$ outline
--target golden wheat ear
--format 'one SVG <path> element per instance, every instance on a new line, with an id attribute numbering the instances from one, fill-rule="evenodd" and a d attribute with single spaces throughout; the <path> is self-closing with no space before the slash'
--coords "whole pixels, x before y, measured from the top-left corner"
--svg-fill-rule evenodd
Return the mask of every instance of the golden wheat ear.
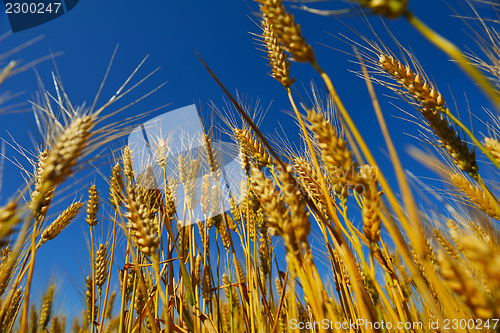
<path id="1" fill-rule="evenodd" d="M 286 88 L 290 87 L 294 83 L 295 79 L 290 77 L 289 69 L 290 63 L 287 59 L 288 57 L 281 43 L 281 39 L 276 32 L 272 23 L 268 20 L 262 20 L 261 25 L 263 30 L 261 35 L 257 35 L 262 41 L 262 45 L 266 48 L 270 66 L 272 71 L 271 76 L 277 80 Z"/>
<path id="2" fill-rule="evenodd" d="M 76 164 L 76 162 L 85 147 L 87 141 L 90 136 L 90 131 L 93 125 L 93 119 L 89 116 L 84 116 L 73 119 L 65 131 L 60 135 L 49 153 L 44 170 L 44 177 L 45 181 L 54 184 L 59 184 L 72 173 L 72 169 Z"/>
<path id="3" fill-rule="evenodd" d="M 470 279 L 463 267 L 459 266 L 450 256 L 442 251 L 440 251 L 437 256 L 437 260 L 440 267 L 440 273 L 450 289 L 454 291 L 463 301 L 476 317 L 486 320 L 492 318 L 495 312 L 493 305 L 481 286 L 474 279 Z"/>
<path id="4" fill-rule="evenodd" d="M 130 222 L 129 225 L 131 232 L 135 239 L 137 247 L 146 255 L 150 255 L 154 254 L 159 244 L 159 239 L 157 233 L 157 228 L 155 225 L 155 219 L 150 208 L 146 203 L 143 195 L 137 194 L 137 190 L 131 185 L 127 185 L 126 192 L 125 206 L 129 212 L 125 215 Z"/>
<path id="5" fill-rule="evenodd" d="M 55 285 L 51 284 L 48 289 L 43 298 L 43 301 L 40 315 L 39 328 L 39 329 L 42 333 L 47 327 L 52 315 L 53 305 L 53 301 L 55 289 Z"/>
<path id="6" fill-rule="evenodd" d="M 302 35 L 300 25 L 296 24 L 295 21 L 294 16 L 290 14 L 282 4 L 281 0 L 257 0 L 261 5 L 260 11 L 262 12 L 264 16 L 273 26 L 276 33 L 280 38 L 287 52 L 292 55 L 293 59 L 298 62 L 308 62 L 314 60 L 314 53 L 312 47 L 306 43 L 305 39 Z"/>
<path id="7" fill-rule="evenodd" d="M 500 221 L 500 208 L 497 201 L 495 197 L 493 198 L 480 187 L 474 180 L 470 180 L 460 172 L 450 172 L 449 177 L 452 184 L 459 190 L 459 194 L 461 198 L 463 198 L 465 203 L 471 204 L 479 209 L 487 215 Z"/>
<path id="8" fill-rule="evenodd" d="M 86 209 L 87 214 L 86 221 L 90 227 L 94 227 L 98 224 L 97 215 L 99 208 L 99 195 L 95 185 L 92 185 L 89 189 L 88 194 L 89 192 L 89 198 L 87 202 L 87 211 Z"/>
<path id="9" fill-rule="evenodd" d="M 474 81 L 481 87 L 484 93 L 496 107 L 498 112 L 500 109 L 500 102 L 497 91 L 490 80 L 483 75 L 480 66 L 475 66 L 470 60 L 458 47 L 435 31 L 433 30 L 410 11 L 407 11 L 403 14 L 410 24 L 426 38 L 438 48 L 447 54 L 451 59 L 455 60 L 461 69 Z M 470 0 L 468 3 L 471 4 Z"/>
<path id="10" fill-rule="evenodd" d="M 90 322 L 92 321 L 92 317 L 95 310 L 96 309 L 97 309 L 95 300 L 94 299 L 94 284 L 91 276 L 87 276 L 85 282 L 85 287 L 86 287 L 85 291 L 86 319 Z"/>
<path id="11" fill-rule="evenodd" d="M 9 235 L 12 231 L 14 226 L 22 221 L 18 215 L 18 206 L 16 202 L 12 201 L 0 208 L 0 237 L 5 237 Z"/>
<path id="12" fill-rule="evenodd" d="M 363 193 L 364 200 L 362 209 L 363 217 L 363 233 L 370 242 L 376 243 L 380 240 L 381 224 L 381 196 L 383 192 L 379 191 L 377 175 L 378 169 L 370 167 L 369 165 L 366 165 L 361 168 L 360 172 L 365 183 L 366 184 Z"/>
<path id="13" fill-rule="evenodd" d="M 2 253 L 0 269 L 1 274 L 0 277 L 0 297 L 4 294 L 10 282 L 14 269 L 16 261 L 13 257 L 12 259 L 13 253 L 11 248 L 9 244 L 6 247 L 2 249 Z"/>
<path id="14" fill-rule="evenodd" d="M 381 49 L 375 48 L 379 53 L 378 62 L 377 66 L 395 80 L 400 88 L 392 88 L 396 93 L 408 97 L 415 102 L 421 115 L 423 116 L 432 132 L 439 138 L 438 143 L 443 148 L 458 167 L 472 176 L 477 178 L 478 167 L 474 150 L 470 150 L 465 140 L 463 140 L 450 123 L 450 117 L 447 116 L 450 112 L 442 95 L 439 93 L 437 88 L 430 83 L 425 74 L 419 68 L 412 70 L 409 65 L 405 65 L 395 57 L 384 53 Z M 415 58 L 409 53 L 410 58 Z"/>
<path id="15" fill-rule="evenodd" d="M 108 276 L 108 262 L 107 245 L 102 243 L 101 243 L 97 252 L 95 256 L 94 264 L 95 274 L 95 285 L 98 287 L 99 295 L 101 292 L 104 284 Z"/>
<path id="16" fill-rule="evenodd" d="M 123 201 L 123 193 L 124 185 L 120 162 L 115 164 L 112 170 L 112 174 L 110 178 L 110 195 L 109 200 L 116 210 L 120 207 Z"/>
<path id="17" fill-rule="evenodd" d="M 58 235 L 69 225 L 79 212 L 79 210 L 83 207 L 83 203 L 79 202 L 76 202 L 72 204 L 62 213 L 43 231 L 40 239 L 37 245 L 37 249 L 46 242 L 53 239 Z"/>
<path id="18" fill-rule="evenodd" d="M 38 313 L 34 304 L 31 305 L 29 324 L 28 333 L 37 333 L 38 329 Z"/>

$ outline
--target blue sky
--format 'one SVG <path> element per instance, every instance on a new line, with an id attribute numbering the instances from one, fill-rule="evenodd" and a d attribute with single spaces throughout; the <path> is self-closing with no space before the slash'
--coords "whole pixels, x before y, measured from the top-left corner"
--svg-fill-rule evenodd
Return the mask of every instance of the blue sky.
<path id="1" fill-rule="evenodd" d="M 172 110 L 194 103 L 206 104 L 211 100 L 220 107 L 224 106 L 222 92 L 202 66 L 193 51 L 197 51 L 219 76 L 230 91 L 246 95 L 250 101 L 258 98 L 265 108 L 273 102 L 261 127 L 265 133 L 274 134 L 283 127 L 292 140 L 296 140 L 298 130 L 292 118 L 283 112 L 291 109 L 282 86 L 268 75 L 269 69 L 263 53 L 257 49 L 250 32 L 259 32 L 259 28 L 252 20 L 252 11 L 259 8 L 254 1 L 163 1 L 131 2 L 82 0 L 72 11 L 55 20 L 29 30 L 12 35 L 0 44 L 3 52 L 43 34 L 46 38 L 10 58 L 28 62 L 54 52 L 65 53 L 56 58 L 57 67 L 69 96 L 73 104 L 92 103 L 114 50 L 119 45 L 115 60 L 98 104 L 102 105 L 119 87 L 145 56 L 149 56 L 138 76 L 142 77 L 157 68 L 161 69 L 110 111 L 135 100 L 166 81 L 166 85 L 149 97 L 112 119 L 118 121 L 170 103 L 164 110 Z M 301 24 L 304 35 L 313 46 L 319 63 L 330 76 L 347 108 L 392 182 L 392 170 L 385 153 L 385 148 L 364 82 L 348 70 L 359 71 L 359 66 L 352 62 L 354 57 L 334 49 L 351 52 L 351 47 L 337 38 L 343 34 L 356 41 L 361 41 L 347 26 L 352 27 L 371 38 L 373 37 L 361 17 L 354 15 L 340 18 L 322 17 L 294 10 L 297 22 Z M 452 106 L 451 90 L 461 113 L 468 118 L 465 92 L 472 111 L 479 117 L 485 117 L 481 107 L 489 107 L 488 102 L 464 74 L 438 50 L 417 33 L 407 22 L 401 20 L 387 21 L 387 25 L 403 46 L 411 48 L 430 77 L 435 81 Z M 84 235 L 87 231 L 82 213 L 79 219 L 59 237 L 43 246 L 37 261 L 35 275 L 42 279 L 35 281 L 36 298 L 52 276 L 66 284 L 60 301 L 72 309 L 80 309 L 80 303 L 75 304 L 75 291 L 69 279 L 76 278 L 78 285 L 84 285 L 80 266 L 88 267 Z M 439 0 L 410 0 L 410 8 L 427 23 L 462 48 L 466 46 L 478 51 L 469 30 L 445 3 Z M 401 154 L 403 164 L 415 174 L 421 176 L 433 176 L 404 152 L 409 144 L 418 145 L 418 141 L 407 134 L 417 135 L 418 126 L 408 123 L 406 115 L 391 104 L 393 102 L 407 111 L 415 113 L 408 105 L 384 97 L 389 91 L 381 87 L 376 88 L 391 133 Z M 29 134 L 34 132 L 25 114 L 0 114 L 0 136 L 11 143 L 10 135 L 27 148 L 33 147 Z M 28 101 L 37 90 L 36 77 L 33 69 L 9 79 L 0 87 L 0 91 L 24 92 L 19 98 L 20 103 Z M 297 80 L 294 87 L 307 99 L 303 86 L 308 87 L 312 78 L 322 88 L 323 83 L 308 64 L 291 63 L 290 72 Z M 24 182 L 19 170 L 7 161 L 0 196 L 0 203 L 4 203 Z M 55 70 L 53 63 L 49 60 L 35 67 L 46 86 L 51 92 L 51 72 Z M 386 42 L 390 40 L 379 18 L 373 16 L 368 19 Z M 94 173 L 88 181 L 96 180 L 104 198 L 108 191 L 99 175 Z M 0 13 L 0 34 L 10 30 L 8 18 Z M 346 8 L 345 2 L 335 1 L 322 5 L 326 7 Z M 72 188 L 65 192 L 70 199 L 81 198 L 84 192 L 74 194 Z M 11 148 L 7 147 L 6 156 L 23 158 Z M 65 208 L 67 201 L 53 209 L 54 214 Z M 451 4 L 457 8 L 465 1 L 451 0 Z M 33 120 L 28 108 L 28 117 Z"/>

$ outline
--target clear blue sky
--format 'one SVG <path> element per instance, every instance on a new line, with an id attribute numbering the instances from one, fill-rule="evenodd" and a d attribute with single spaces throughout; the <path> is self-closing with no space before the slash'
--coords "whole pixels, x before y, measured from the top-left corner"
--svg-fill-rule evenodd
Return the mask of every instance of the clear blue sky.
<path id="1" fill-rule="evenodd" d="M 238 0 L 224 1 L 104 1 L 82 0 L 72 11 L 55 20 L 29 30 L 12 35 L 0 44 L 3 53 L 37 36 L 45 35 L 44 39 L 11 58 L 28 62 L 53 52 L 65 52 L 55 60 L 67 92 L 73 104 L 92 103 L 115 47 L 119 44 L 117 55 L 98 105 L 102 105 L 116 90 L 145 56 L 150 55 L 138 76 L 143 76 L 158 67 L 162 68 L 144 84 L 126 98 L 122 105 L 132 101 L 164 82 L 169 81 L 161 90 L 113 119 L 117 121 L 171 102 L 165 110 L 172 110 L 194 103 L 207 103 L 211 100 L 223 107 L 222 92 L 199 62 L 193 51 L 197 50 L 232 93 L 236 90 L 254 100 L 259 97 L 263 106 L 272 105 L 261 128 L 264 132 L 273 134 L 283 126 L 293 141 L 297 138 L 297 128 L 291 118 L 282 111 L 290 109 L 288 99 L 280 84 L 268 75 L 269 69 L 263 53 L 258 50 L 249 32 L 259 32 L 259 28 L 249 18 L 258 7 L 255 2 Z M 364 82 L 347 70 L 360 70 L 353 57 L 325 46 L 351 52 L 351 47 L 329 34 L 337 36 L 341 33 L 355 40 L 361 40 L 344 25 L 353 27 L 372 38 L 361 17 L 354 15 L 338 19 L 321 17 L 293 10 L 306 38 L 313 45 L 319 62 L 332 79 L 349 111 L 388 175 L 392 174 L 391 166 L 384 152 L 385 148 Z M 61 300 L 68 310 L 81 309 L 69 278 L 76 278 L 79 286 L 84 285 L 80 266 L 89 269 L 84 234 L 88 232 L 82 215 L 59 237 L 43 246 L 37 261 L 35 275 L 42 278 L 34 282 L 37 298 L 52 274 L 59 280 L 66 281 Z M 387 21 L 387 25 L 403 46 L 410 46 L 430 77 L 435 80 L 448 101 L 452 101 L 448 86 L 453 92 L 460 110 L 465 116 L 467 108 L 464 91 L 474 113 L 483 118 L 482 107 L 490 105 L 454 64 L 419 35 L 403 19 L 395 21 Z M 477 48 L 466 27 L 460 19 L 451 17 L 454 13 L 442 0 L 410 0 L 410 8 L 432 27 L 461 47 Z M 417 175 L 430 176 L 426 171 L 403 151 L 410 144 L 418 145 L 418 141 L 405 134 L 417 135 L 418 127 L 398 117 L 409 118 L 390 104 L 391 100 L 382 96 L 391 93 L 381 87 L 376 87 L 391 132 L 401 154 L 404 165 Z M 29 134 L 34 132 L 25 114 L 0 115 L 0 136 L 10 142 L 9 133 L 21 144 L 29 148 L 33 147 Z M 26 92 L 18 98 L 25 103 L 37 90 L 36 79 L 33 69 L 6 80 L 0 91 Z M 0 193 L 0 204 L 4 202 L 24 183 L 19 170 L 7 161 L 3 176 L 3 186 Z M 293 63 L 289 70 L 296 79 L 295 87 L 305 96 L 303 85 L 307 87 L 313 78 L 321 88 L 323 84 L 309 65 Z M 54 69 L 52 62 L 48 61 L 36 67 L 46 87 L 51 91 L 51 73 Z M 390 41 L 377 16 L 368 18 L 384 40 Z M 2 10 L 0 17 L 0 34 L 10 30 L 8 19 Z M 108 191 L 98 174 L 93 174 L 87 184 L 96 178 L 103 197 L 107 197 Z M 73 188 L 65 192 L 71 198 L 86 198 L 85 190 L 75 195 Z M 325 6 L 347 7 L 343 1 L 333 1 Z M 8 146 L 6 156 L 23 158 Z M 65 208 L 67 201 L 51 210 L 55 213 Z M 395 103 L 411 113 L 415 111 L 403 103 Z M 450 0 L 454 7 L 466 1 Z"/>

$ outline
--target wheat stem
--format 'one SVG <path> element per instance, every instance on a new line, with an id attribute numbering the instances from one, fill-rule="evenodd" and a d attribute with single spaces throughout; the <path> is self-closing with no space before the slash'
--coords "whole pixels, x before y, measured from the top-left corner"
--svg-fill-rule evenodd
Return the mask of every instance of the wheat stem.
<path id="1" fill-rule="evenodd" d="M 113 227 L 111 251 L 109 266 L 108 271 L 110 276 L 108 277 L 107 281 L 105 294 L 104 301 L 102 309 L 102 316 L 100 325 L 99 332 L 102 332 L 103 330 L 105 318 L 104 313 L 105 313 L 108 300 L 108 296 L 111 278 L 111 274 L 114 260 L 114 255 L 116 244 L 116 237 L 117 217 L 118 213 L 117 210 L 115 210 L 113 222 Z"/>

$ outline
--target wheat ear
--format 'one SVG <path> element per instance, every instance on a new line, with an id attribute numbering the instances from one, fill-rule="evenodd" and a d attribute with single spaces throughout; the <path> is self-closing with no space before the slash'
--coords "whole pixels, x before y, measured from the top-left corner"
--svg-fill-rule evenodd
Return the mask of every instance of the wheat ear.
<path id="1" fill-rule="evenodd" d="M 14 324 L 13 322 L 18 311 L 20 307 L 23 295 L 23 290 L 20 288 L 15 291 L 15 292 L 10 302 L 2 322 L 2 328 L 4 332 L 10 332 L 9 328 Z"/>
<path id="2" fill-rule="evenodd" d="M 52 310 L 52 306 L 55 288 L 54 285 L 50 285 L 48 290 L 45 294 L 43 298 L 43 302 L 40 317 L 39 328 L 39 332 L 44 332 L 51 318 Z"/>
<path id="3" fill-rule="evenodd" d="M 44 189 L 45 184 L 45 180 L 44 175 L 48 153 L 47 148 L 39 153 L 35 171 L 34 176 L 34 184 L 35 182 L 34 190 L 31 195 L 32 197 L 31 208 L 34 212 L 35 218 L 38 220 L 45 216 L 51 203 L 54 193 L 55 186 L 51 185 L 47 187 L 49 188 Z M 44 192 L 43 196 L 39 197 L 42 191 Z"/>
<path id="4" fill-rule="evenodd" d="M 1 274 L 0 281 L 0 297 L 4 294 L 9 283 L 14 269 L 14 263 L 16 262 L 9 262 L 10 256 L 11 258 L 12 252 L 11 248 L 9 245 L 3 249 L 2 250 L 2 256 L 1 260 L 0 271 L 4 274 Z"/>
<path id="5" fill-rule="evenodd" d="M 496 219 L 500 219 L 500 209 L 497 203 L 491 202 L 490 196 L 482 190 L 480 186 L 472 183 L 463 175 L 459 172 L 455 172 L 450 175 L 450 179 L 457 189 L 459 189 L 467 201 L 471 203 L 489 216 Z"/>
<path id="6" fill-rule="evenodd" d="M 272 165 L 272 159 L 263 145 L 257 139 L 253 137 L 249 130 L 243 129 L 235 129 L 234 132 L 235 135 L 240 144 L 246 152 L 256 160 L 260 168 L 267 166 Z"/>
<path id="7" fill-rule="evenodd" d="M 76 216 L 83 205 L 83 203 L 79 202 L 75 202 L 62 213 L 43 231 L 40 239 L 37 245 L 37 249 L 43 244 L 49 240 L 53 239 L 67 227 Z"/>
<path id="8" fill-rule="evenodd" d="M 333 182 L 341 188 L 349 184 L 359 190 L 364 188 L 358 185 L 364 185 L 363 179 L 358 175 L 358 165 L 354 160 L 351 152 L 347 146 L 347 142 L 342 138 L 338 134 L 331 123 L 321 113 L 310 110 L 308 113 L 308 118 L 310 123 L 310 127 L 319 143 L 321 149 L 321 153 L 329 172 Z"/>
<path id="9" fill-rule="evenodd" d="M 123 171 L 129 182 L 131 182 L 134 178 L 134 174 L 132 160 L 133 158 L 131 149 L 127 146 L 125 146 L 123 150 L 122 158 L 123 162 Z"/>
<path id="10" fill-rule="evenodd" d="M 500 162 L 500 142 L 495 138 L 493 138 L 485 137 L 484 141 L 484 145 L 486 149 L 499 164 Z"/>
<path id="11" fill-rule="evenodd" d="M 101 243 L 95 257 L 94 265 L 95 273 L 95 284 L 98 288 L 100 294 L 102 289 L 102 288 L 107 278 L 108 274 L 107 245 Z"/>
<path id="12" fill-rule="evenodd" d="M 462 140 L 455 130 L 449 123 L 444 113 L 450 113 L 442 95 L 430 84 L 424 79 L 420 73 L 416 73 L 408 66 L 403 65 L 399 60 L 394 57 L 380 53 L 378 62 L 381 68 L 394 78 L 405 90 L 408 95 L 417 103 L 420 112 L 439 139 L 439 143 L 448 153 L 456 165 L 463 171 L 467 172 L 474 178 L 478 171 L 478 167 L 474 150 L 470 151 L 466 142 Z"/>
<path id="13" fill-rule="evenodd" d="M 440 266 L 442 276 L 452 290 L 457 293 L 464 302 L 473 312 L 478 318 L 487 319 L 491 319 L 494 313 L 491 304 L 487 297 L 484 293 L 469 276 L 468 277 L 462 268 L 447 255 L 441 251 L 438 254 L 437 259 Z"/>
<path id="14" fill-rule="evenodd" d="M 110 178 L 110 197 L 109 199 L 111 204 L 117 209 L 121 206 L 123 199 L 123 190 L 124 186 L 122 174 L 121 169 L 121 165 L 118 163 L 116 163 L 112 170 L 112 174 Z"/>
<path id="15" fill-rule="evenodd" d="M 34 304 L 32 304 L 30 314 L 30 319 L 28 333 L 37 333 L 38 329 L 38 314 L 37 312 Z"/>
<path id="16" fill-rule="evenodd" d="M 308 62 L 314 60 L 314 53 L 312 47 L 306 43 L 305 39 L 302 35 L 300 25 L 295 23 L 294 16 L 287 11 L 281 0 L 257 0 L 261 5 L 260 10 L 273 26 L 276 33 L 280 38 L 287 52 L 291 54 L 294 60 L 298 62 Z"/>
<path id="17" fill-rule="evenodd" d="M 10 234 L 14 225 L 20 222 L 21 220 L 17 214 L 17 202 L 11 201 L 4 206 L 0 208 L 0 237 L 4 237 Z"/>
<path id="18" fill-rule="evenodd" d="M 136 194 L 136 190 L 132 185 L 128 185 L 126 191 L 127 192 L 126 205 L 128 212 L 126 216 L 130 222 L 129 226 L 135 239 L 136 239 L 137 245 L 144 254 L 149 255 L 154 253 L 159 243 L 159 240 L 156 232 L 157 228 L 154 224 L 154 217 L 150 209 L 144 202 L 144 197 Z"/>
<path id="19" fill-rule="evenodd" d="M 99 195 L 98 193 L 95 185 L 92 185 L 89 189 L 88 194 L 89 192 L 89 199 L 87 202 L 87 216 L 86 221 L 90 227 L 95 227 L 98 223 L 97 217 L 97 213 L 99 209 Z"/>
<path id="20" fill-rule="evenodd" d="M 93 119 L 89 116 L 74 118 L 68 127 L 58 138 L 51 150 L 47 159 L 44 171 L 44 180 L 53 184 L 60 184 L 66 177 L 72 173 L 72 168 L 76 165 L 76 161 L 80 156 L 90 135 L 90 130 L 93 124 Z"/>
<path id="21" fill-rule="evenodd" d="M 363 233 L 371 243 L 377 243 L 380 238 L 381 220 L 380 216 L 381 212 L 381 197 L 382 193 L 378 188 L 377 173 L 378 169 L 367 165 L 361 167 L 360 173 L 363 175 L 362 177 L 366 185 L 363 194 L 364 199 L 362 211 L 363 213 Z"/>
<path id="22" fill-rule="evenodd" d="M 263 30 L 262 34 L 263 44 L 266 48 L 268 58 L 270 62 L 270 66 L 272 71 L 271 76 L 277 80 L 286 88 L 290 87 L 294 83 L 295 79 L 290 77 L 289 69 L 290 63 L 287 59 L 288 57 L 285 52 L 278 35 L 275 31 L 273 25 L 270 21 L 262 20 L 261 24 Z"/>

